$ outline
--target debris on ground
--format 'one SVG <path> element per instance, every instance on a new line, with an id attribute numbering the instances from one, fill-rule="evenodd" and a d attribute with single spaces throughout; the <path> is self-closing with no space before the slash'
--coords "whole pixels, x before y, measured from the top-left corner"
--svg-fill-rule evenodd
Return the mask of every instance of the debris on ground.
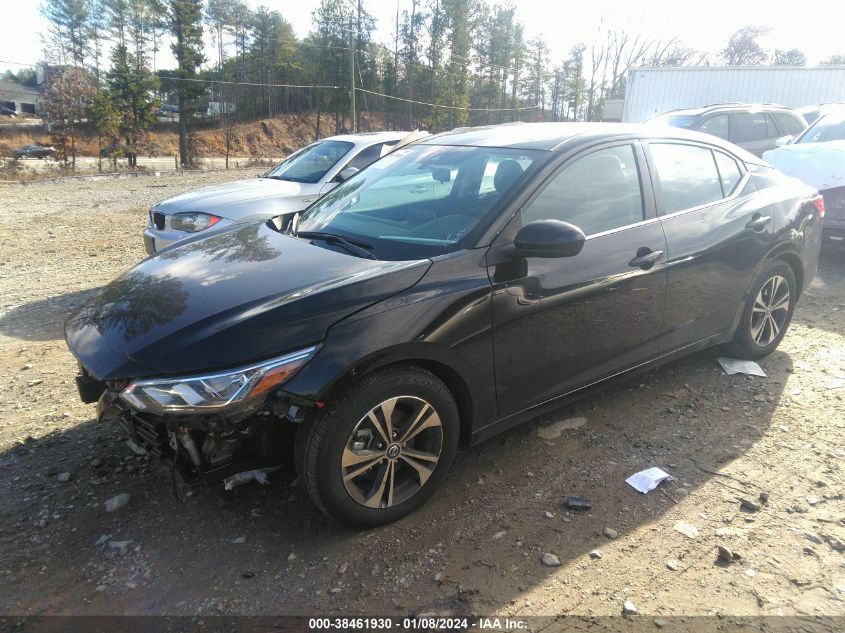
<path id="1" fill-rule="evenodd" d="M 616 539 L 618 536 L 618 532 L 615 530 L 611 528 L 607 527 L 605 527 L 602 532 L 605 537 L 612 540 Z"/>
<path id="2" fill-rule="evenodd" d="M 556 567 L 561 565 L 561 562 L 557 556 L 553 554 L 549 553 L 544 553 L 541 558 L 543 565 L 550 567 Z"/>
<path id="3" fill-rule="evenodd" d="M 559 438 L 564 430 L 571 430 L 579 428 L 586 424 L 586 418 L 580 417 L 575 417 L 557 421 L 545 426 L 538 426 L 536 431 L 538 436 L 546 440 L 553 440 Z"/>
<path id="4" fill-rule="evenodd" d="M 269 485 L 268 473 L 276 469 L 255 469 L 253 470 L 240 472 L 224 479 L 224 490 L 229 491 L 236 487 L 252 481 L 256 481 L 261 485 Z"/>
<path id="5" fill-rule="evenodd" d="M 756 502 L 747 498 L 742 498 L 740 502 L 740 508 L 746 511 L 751 512 L 758 512 L 762 506 Z"/>
<path id="6" fill-rule="evenodd" d="M 123 507 L 129 503 L 131 496 L 129 493 L 121 493 L 110 498 L 105 501 L 105 511 L 111 513 Z"/>
<path id="7" fill-rule="evenodd" d="M 664 481 L 672 481 L 676 479 L 660 468 L 656 467 L 652 467 L 634 474 L 626 479 L 626 483 L 638 491 L 644 494 L 655 489 L 658 485 Z"/>
<path id="8" fill-rule="evenodd" d="M 717 559 L 724 562 L 731 563 L 737 560 L 741 560 L 741 556 L 724 545 L 720 544 L 717 547 Z"/>
<path id="9" fill-rule="evenodd" d="M 623 605 L 622 614 L 625 615 L 637 615 L 638 612 L 637 608 L 633 602 L 629 600 L 626 600 Z"/>
<path id="10" fill-rule="evenodd" d="M 691 539 L 695 539 L 699 534 L 699 529 L 683 520 L 678 520 L 673 527 L 674 530 Z"/>
<path id="11" fill-rule="evenodd" d="M 573 496 L 568 496 L 566 499 L 565 504 L 569 509 L 578 510 L 588 510 L 592 508 L 592 501 L 588 498 Z"/>
<path id="12" fill-rule="evenodd" d="M 740 373 L 753 376 L 767 377 L 760 365 L 753 361 L 741 359 L 722 357 L 718 357 L 717 361 L 728 376 Z"/>
<path id="13" fill-rule="evenodd" d="M 65 471 L 67 472 L 62 472 L 58 474 L 56 478 L 58 482 L 69 482 L 73 478 L 73 474 L 70 472 Z"/>

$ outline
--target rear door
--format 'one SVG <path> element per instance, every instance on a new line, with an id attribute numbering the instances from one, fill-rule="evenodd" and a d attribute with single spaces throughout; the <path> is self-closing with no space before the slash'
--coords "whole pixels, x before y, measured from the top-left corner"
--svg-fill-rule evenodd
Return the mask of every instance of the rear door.
<path id="1" fill-rule="evenodd" d="M 652 193 L 639 144 L 630 141 L 585 151 L 567 162 L 545 182 L 516 215 L 491 249 L 491 265 L 488 269 L 493 286 L 493 333 L 497 391 L 500 414 L 506 416 L 637 364 L 655 353 L 655 342 L 660 333 L 667 277 L 664 256 L 666 245 L 661 225 L 655 216 Z M 516 231 L 527 223 L 544 219 L 556 219 L 578 225 L 588 237 L 581 252 L 574 257 L 554 258 L 494 259 L 498 249 L 512 244 Z"/>
<path id="2" fill-rule="evenodd" d="M 769 206 L 758 210 L 759 197 L 742 164 L 726 153 L 706 145 L 674 141 L 655 141 L 648 144 L 648 155 L 655 186 L 658 211 L 667 242 L 668 289 L 660 348 L 664 353 L 729 331 L 756 265 L 768 250 L 773 238 L 773 221 Z"/>

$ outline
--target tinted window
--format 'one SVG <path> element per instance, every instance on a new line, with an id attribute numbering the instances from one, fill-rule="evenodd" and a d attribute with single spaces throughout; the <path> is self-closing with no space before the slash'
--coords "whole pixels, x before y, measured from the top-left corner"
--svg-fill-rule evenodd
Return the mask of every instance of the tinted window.
<path id="1" fill-rule="evenodd" d="M 771 113 L 771 115 L 775 120 L 783 134 L 790 134 L 796 137 L 803 132 L 804 128 L 803 124 L 799 121 L 797 117 L 787 113 Z"/>
<path id="2" fill-rule="evenodd" d="M 734 113 L 734 119 L 735 127 L 734 132 L 735 142 L 739 143 L 763 140 L 769 137 L 767 122 L 765 113 Z M 774 137 L 777 133 L 770 135 Z"/>
<path id="3" fill-rule="evenodd" d="M 379 143 L 364 149 L 345 165 L 344 169 L 352 167 L 362 170 L 380 158 L 385 143 Z"/>
<path id="4" fill-rule="evenodd" d="M 662 144 L 650 144 L 650 150 L 659 180 L 665 212 L 669 213 L 698 206 L 719 200 L 723 195 L 719 176 L 711 150 L 696 145 Z"/>
<path id="5" fill-rule="evenodd" d="M 800 138 L 797 143 L 807 143 L 824 142 L 838 140 L 845 140 L 845 112 L 838 112 L 834 114 L 825 115 L 818 119 Z"/>
<path id="6" fill-rule="evenodd" d="M 733 192 L 741 177 L 741 172 L 735 160 L 727 155 L 717 151 L 713 152 L 716 161 L 724 195 L 727 196 Z"/>
<path id="7" fill-rule="evenodd" d="M 653 124 L 658 124 L 667 125 L 680 128 L 689 129 L 693 127 L 698 120 L 697 115 L 687 115 L 663 114 L 649 120 L 648 123 Z"/>
<path id="8" fill-rule="evenodd" d="M 713 135 L 723 139 L 729 139 L 729 116 L 725 114 L 715 116 L 711 117 L 704 121 L 697 131 L 699 131 Z"/>
<path id="9" fill-rule="evenodd" d="M 305 183 L 316 183 L 353 147 L 352 143 L 341 141 L 319 141 L 294 153 L 266 174 L 265 177 L 282 180 Z"/>
<path id="10" fill-rule="evenodd" d="M 599 150 L 577 160 L 560 171 L 523 213 L 523 223 L 544 219 L 556 219 L 576 225 L 589 235 L 643 221 L 643 206 L 638 172 L 632 146 L 627 145 Z"/>

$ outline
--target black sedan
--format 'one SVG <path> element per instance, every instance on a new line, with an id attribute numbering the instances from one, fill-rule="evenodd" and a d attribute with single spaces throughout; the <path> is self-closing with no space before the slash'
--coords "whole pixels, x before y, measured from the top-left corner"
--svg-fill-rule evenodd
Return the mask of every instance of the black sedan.
<path id="1" fill-rule="evenodd" d="M 14 156 L 16 159 L 27 158 L 34 158 L 43 159 L 51 157 L 55 154 L 55 150 L 53 147 L 40 145 L 28 144 L 14 150 Z"/>
<path id="2" fill-rule="evenodd" d="M 67 320 L 66 341 L 82 367 L 77 381 L 84 401 L 97 401 L 100 420 L 117 420 L 137 443 L 175 464 L 186 480 L 212 482 L 293 459 L 301 482 L 317 506 L 339 521 L 366 526 L 393 521 L 421 506 L 440 486 L 461 442 L 472 445 L 575 397 L 588 388 L 720 343 L 746 359 L 771 354 L 785 335 L 797 300 L 817 270 L 823 205 L 816 192 L 735 146 L 695 132 L 613 124 L 535 124 L 477 128 L 438 135 L 394 152 L 343 183 L 297 216 L 232 227 L 170 246 L 123 274 Z"/>

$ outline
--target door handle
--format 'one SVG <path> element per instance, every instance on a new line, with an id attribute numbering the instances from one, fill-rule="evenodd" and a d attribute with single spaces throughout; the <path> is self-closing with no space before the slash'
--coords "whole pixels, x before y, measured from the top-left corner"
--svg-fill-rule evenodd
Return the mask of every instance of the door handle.
<path id="1" fill-rule="evenodd" d="M 750 221 L 746 224 L 746 228 L 754 231 L 758 231 L 764 228 L 767 224 L 771 222 L 771 216 L 762 216 L 756 212 Z"/>
<path id="2" fill-rule="evenodd" d="M 428 191 L 428 187 L 424 186 L 413 186 L 415 187 L 411 187 L 410 192 L 413 193 L 424 193 Z"/>
<path id="3" fill-rule="evenodd" d="M 652 266 L 663 257 L 663 250 L 658 250 L 656 251 L 651 251 L 642 255 L 638 255 L 638 256 L 629 261 L 629 266 L 634 267 L 648 268 Z"/>

